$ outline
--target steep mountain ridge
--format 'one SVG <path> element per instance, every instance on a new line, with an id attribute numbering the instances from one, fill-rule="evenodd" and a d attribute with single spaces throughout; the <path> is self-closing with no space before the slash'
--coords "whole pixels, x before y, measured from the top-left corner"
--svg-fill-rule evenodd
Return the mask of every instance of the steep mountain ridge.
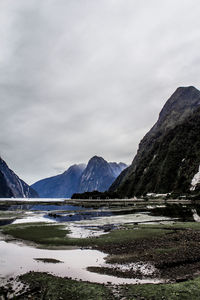
<path id="1" fill-rule="evenodd" d="M 80 182 L 79 188 L 78 192 L 80 193 L 93 191 L 96 190 L 102 192 L 106 191 L 108 189 L 115 179 L 121 172 L 125 167 L 127 167 L 125 164 L 121 163 L 118 164 L 114 162 L 109 163 L 101 157 L 95 156 L 89 160 L 88 164 L 81 177 Z"/>
<path id="2" fill-rule="evenodd" d="M 8 166 L 5 161 L 1 158 L 0 159 L 0 193 L 1 197 L 5 197 L 24 198 L 33 198 L 38 197 L 38 195 L 36 191 L 35 191 L 28 185 L 15 174 Z"/>
<path id="3" fill-rule="evenodd" d="M 41 198 L 69 198 L 74 193 L 78 190 L 80 178 L 86 166 L 85 164 L 75 164 L 68 168 L 64 173 L 51 177 L 43 179 L 33 184 L 32 187 L 37 191 Z"/>
<path id="4" fill-rule="evenodd" d="M 5 198 L 3 197 L 8 198 L 13 197 L 13 194 L 11 190 L 8 186 L 6 181 L 2 172 L 0 170 L 0 198 Z"/>
<path id="5" fill-rule="evenodd" d="M 109 163 L 101 157 L 95 156 L 88 161 L 87 166 L 83 164 L 77 165 L 72 166 L 62 174 L 48 178 L 43 179 L 33 184 L 32 186 L 38 193 L 42 198 L 67 198 L 71 197 L 75 193 L 79 193 L 96 190 L 101 191 L 107 190 L 114 180 L 127 165 L 123 163 L 117 163 L 113 162 Z"/>
<path id="6" fill-rule="evenodd" d="M 191 86 L 178 88 L 165 104 L 159 115 L 159 119 L 151 129 L 144 137 L 141 141 L 136 155 L 130 167 L 121 173 L 110 188 L 110 191 L 115 191 L 121 196 L 126 196 L 141 195 L 150 192 L 165 193 L 174 191 L 183 192 L 190 190 L 191 181 L 199 166 L 199 134 L 200 102 L 200 91 Z M 180 164 L 184 162 L 185 168 Z"/>

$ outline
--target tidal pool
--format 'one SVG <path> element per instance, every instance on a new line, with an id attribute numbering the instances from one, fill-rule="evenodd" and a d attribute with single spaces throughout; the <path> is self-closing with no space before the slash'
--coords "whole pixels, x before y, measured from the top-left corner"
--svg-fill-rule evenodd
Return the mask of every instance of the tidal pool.
<path id="1" fill-rule="evenodd" d="M 87 250 L 76 249 L 72 250 L 53 250 L 39 249 L 25 245 L 21 243 L 15 243 L 0 241 L 0 279 L 1 277 L 0 285 L 5 284 L 8 279 L 31 271 L 40 272 L 47 272 L 60 277 L 70 277 L 73 279 L 100 283 L 125 284 L 148 283 L 157 283 L 161 281 L 153 279 L 143 279 L 131 278 L 133 279 L 121 278 L 87 271 L 87 268 L 92 266 L 97 267 L 106 266 L 105 261 L 106 254 L 100 251 L 87 249 Z M 61 261 L 63 263 L 45 263 L 40 260 L 34 260 L 37 258 L 43 259 L 47 258 Z"/>

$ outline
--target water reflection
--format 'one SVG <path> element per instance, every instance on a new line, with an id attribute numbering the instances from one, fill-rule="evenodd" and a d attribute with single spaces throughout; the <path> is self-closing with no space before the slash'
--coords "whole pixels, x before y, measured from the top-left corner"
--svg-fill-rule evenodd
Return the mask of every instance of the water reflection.
<path id="1" fill-rule="evenodd" d="M 22 203 L 24 204 L 6 204 L 0 205 L 0 211 L 14 211 L 21 210 L 40 211 L 55 211 L 53 210 L 73 211 L 84 210 L 85 208 L 81 206 L 76 206 L 64 204 L 65 205 L 53 204 L 26 204 Z"/>
<path id="2" fill-rule="evenodd" d="M 102 211 L 100 210 L 96 211 L 90 210 L 92 211 L 82 211 L 75 213 L 53 213 L 55 212 L 51 213 L 45 215 L 45 218 L 48 218 L 54 220 L 58 222 L 71 222 L 85 220 L 90 220 L 94 218 L 105 216 L 112 216 L 114 213 L 110 211 Z"/>
<path id="3" fill-rule="evenodd" d="M 1 281 L 1 285 L 10 277 L 14 277 L 18 275 L 26 273 L 30 271 L 41 272 L 48 272 L 55 275 L 63 277 L 70 277 L 74 279 L 100 283 L 105 283 L 109 282 L 114 284 L 133 283 L 156 283 L 160 280 L 145 278 L 147 279 L 127 278 L 120 278 L 102 274 L 92 273 L 87 270 L 87 267 L 93 266 L 98 267 L 105 264 L 105 260 L 106 254 L 96 250 L 82 250 L 78 249 L 70 250 L 50 250 L 38 249 L 28 246 L 0 241 L 0 277 L 5 279 Z M 57 260 L 64 263 L 45 263 L 41 260 L 35 260 L 36 258 L 45 259 L 45 258 Z"/>

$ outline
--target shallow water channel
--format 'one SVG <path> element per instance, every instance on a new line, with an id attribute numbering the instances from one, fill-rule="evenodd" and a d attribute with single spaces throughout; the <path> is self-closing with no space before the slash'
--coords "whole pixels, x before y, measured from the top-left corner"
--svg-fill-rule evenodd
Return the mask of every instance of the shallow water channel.
<path id="1" fill-rule="evenodd" d="M 97 250 L 83 250 L 79 249 L 69 250 L 52 250 L 40 249 L 20 244 L 8 243 L 4 241 L 0 241 L 0 270 L 1 284 L 11 277 L 26 273 L 30 271 L 43 272 L 48 272 L 55 275 L 63 277 L 70 277 L 75 279 L 93 282 L 104 283 L 109 282 L 113 284 L 134 283 L 142 283 L 157 282 L 156 280 L 148 279 L 143 280 L 139 279 L 128 279 L 99 274 L 87 271 L 87 267 L 92 266 L 98 267 L 106 265 L 104 260 L 107 255 Z M 59 260 L 59 263 L 46 263 L 35 259 L 47 258 Z"/>
<path id="2" fill-rule="evenodd" d="M 26 272 L 31 271 L 48 272 L 57 276 L 68 277 L 75 279 L 93 282 L 119 284 L 126 283 L 130 284 L 141 283 L 158 283 L 158 280 L 148 278 L 147 269 L 152 269 L 140 264 L 141 265 L 130 266 L 144 271 L 145 279 L 129 278 L 121 278 L 87 271 L 87 267 L 110 267 L 105 262 L 106 254 L 99 251 L 87 249 L 59 250 L 53 250 L 39 249 L 28 246 L 22 243 L 6 242 L 3 238 L 0 242 L 0 285 L 3 285 L 6 280 L 10 277 L 15 277 Z M 121 209 L 113 209 L 103 208 L 99 209 L 85 208 L 81 206 L 68 205 L 62 201 L 53 203 L 43 203 L 42 201 L 37 203 L 0 203 L 0 219 L 10 221 L 14 224 L 34 222 L 52 222 L 65 224 L 67 228 L 71 231 L 70 236 L 77 238 L 85 238 L 105 234 L 114 228 L 126 223 L 135 223 L 164 222 L 172 220 L 166 211 L 164 206 L 160 206 L 162 212 L 159 215 L 159 205 L 152 214 L 152 208 L 133 211 L 131 208 Z M 38 259 L 53 259 L 61 261 L 57 263 L 35 260 Z M 174 218 L 179 217 L 177 212 Z"/>

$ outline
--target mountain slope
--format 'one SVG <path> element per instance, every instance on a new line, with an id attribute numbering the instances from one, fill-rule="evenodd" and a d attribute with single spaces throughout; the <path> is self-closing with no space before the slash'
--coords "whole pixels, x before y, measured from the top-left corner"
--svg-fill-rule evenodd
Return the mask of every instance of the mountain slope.
<path id="1" fill-rule="evenodd" d="M 191 187 L 191 182 L 194 176 L 198 172 L 200 161 L 200 140 L 199 136 L 200 122 L 200 91 L 193 87 L 185 87 L 183 88 L 178 88 L 166 103 L 161 111 L 157 122 L 141 141 L 136 155 L 130 167 L 123 172 L 116 180 L 111 187 L 109 191 L 116 191 L 121 196 L 126 196 L 141 195 L 148 192 L 165 193 L 174 191 L 181 192 L 189 191 Z"/>
<path id="2" fill-rule="evenodd" d="M 126 164 L 120 163 L 118 164 L 113 162 L 109 163 L 101 157 L 95 156 L 89 160 L 89 161 L 86 168 L 83 173 L 80 180 L 79 190 L 78 191 L 79 193 L 88 192 L 96 190 L 102 192 L 107 190 L 113 182 L 118 175 L 120 174 L 123 169 L 127 167 Z"/>
<path id="3" fill-rule="evenodd" d="M 8 186 L 6 181 L 2 172 L 0 172 L 0 198 L 4 198 L 2 197 L 8 198 L 13 197 L 13 194 L 11 190 Z"/>
<path id="4" fill-rule="evenodd" d="M 10 169 L 2 158 L 0 158 L 0 197 L 5 197 L 24 198 L 33 198 L 38 197 L 38 194 L 28 185 L 22 180 Z"/>
<path id="5" fill-rule="evenodd" d="M 38 193 L 40 197 L 45 198 L 69 198 L 75 193 L 97 190 L 100 191 L 104 191 L 108 189 L 115 179 L 120 173 L 127 165 L 123 163 L 118 164 L 114 162 L 109 163 L 102 158 L 97 156 L 95 156 L 89 160 L 87 166 L 83 164 L 71 166 L 69 169 L 62 174 L 41 180 L 33 184 L 32 186 Z"/>
<path id="6" fill-rule="evenodd" d="M 32 187 L 37 191 L 41 198 L 69 198 L 74 193 L 78 191 L 80 178 L 86 166 L 84 164 L 80 164 L 78 165 L 74 165 L 69 168 L 63 173 L 59 175 L 44 179 L 41 180 L 33 184 Z"/>
<path id="7" fill-rule="evenodd" d="M 119 163 L 113 162 L 109 162 L 109 164 L 111 168 L 115 178 L 118 176 L 119 176 L 119 175 L 123 170 L 127 168 L 127 165 L 126 164 L 121 162 Z"/>

